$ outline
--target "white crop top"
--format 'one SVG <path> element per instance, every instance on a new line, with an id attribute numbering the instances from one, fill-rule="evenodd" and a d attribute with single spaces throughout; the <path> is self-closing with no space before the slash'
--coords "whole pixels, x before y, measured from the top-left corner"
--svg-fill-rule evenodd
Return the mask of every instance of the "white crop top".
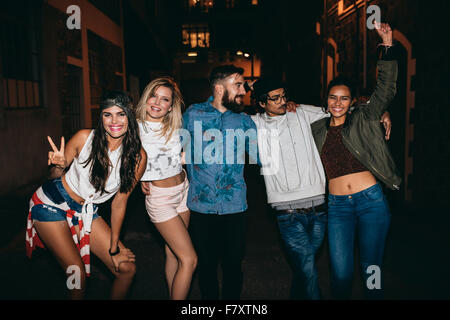
<path id="1" fill-rule="evenodd" d="M 84 168 L 85 162 L 88 158 L 90 154 L 92 146 L 92 142 L 94 134 L 94 130 L 92 130 L 87 139 L 77 159 L 75 156 L 69 169 L 65 175 L 65 179 L 70 188 L 78 195 L 84 199 L 86 203 L 93 203 L 97 204 L 105 202 L 113 196 L 120 189 L 120 169 L 121 163 L 122 145 L 114 151 L 109 151 L 108 154 L 110 161 L 113 166 L 111 170 L 105 185 L 105 189 L 108 193 L 99 194 L 102 192 L 96 192 L 94 187 L 90 182 L 90 171 L 92 164 L 90 164 L 85 167 Z"/>
<path id="2" fill-rule="evenodd" d="M 177 175 L 182 171 L 181 154 L 181 145 L 180 138 L 176 130 L 173 134 L 168 142 L 166 144 L 166 137 L 162 137 L 160 132 L 162 125 L 160 122 L 155 122 L 145 121 L 144 123 L 138 122 L 139 126 L 141 142 L 147 154 L 147 164 L 145 172 L 140 181 L 149 181 L 160 180 Z"/>

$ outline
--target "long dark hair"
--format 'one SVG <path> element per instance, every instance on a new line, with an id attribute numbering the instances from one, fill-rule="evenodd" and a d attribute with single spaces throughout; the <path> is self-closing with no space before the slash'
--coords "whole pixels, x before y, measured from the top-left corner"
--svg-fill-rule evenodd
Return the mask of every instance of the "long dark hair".
<path id="1" fill-rule="evenodd" d="M 325 97 L 324 98 L 323 104 L 324 108 L 322 109 L 327 110 L 328 106 L 328 104 L 327 100 L 330 92 L 333 87 L 342 85 L 347 87 L 349 89 L 351 96 L 352 101 L 353 99 L 356 95 L 356 87 L 354 83 L 351 79 L 344 76 L 339 76 L 335 78 L 329 83 L 329 84 L 327 88 L 327 93 Z M 349 126 L 352 120 L 352 112 L 347 112 L 343 128 L 345 128 Z M 330 125 L 331 117 L 329 117 L 326 121 L 326 125 L 327 129 L 328 129 Z M 350 107 L 349 110 L 350 111 Z"/>
<path id="2" fill-rule="evenodd" d="M 105 186 L 112 166 L 108 154 L 108 147 L 107 134 L 103 124 L 102 114 L 103 110 L 114 106 L 118 106 L 125 112 L 128 119 L 128 129 L 123 138 L 122 142 L 120 176 L 120 192 L 125 193 L 131 191 L 135 180 L 135 176 L 136 168 L 139 164 L 141 160 L 141 143 L 138 126 L 134 112 L 133 112 L 131 100 L 126 93 L 117 91 L 118 92 L 108 92 L 103 95 L 100 105 L 100 118 L 94 133 L 91 152 L 85 163 L 84 167 L 91 163 L 90 177 L 90 181 L 97 192 L 101 191 L 101 194 L 106 193 Z"/>

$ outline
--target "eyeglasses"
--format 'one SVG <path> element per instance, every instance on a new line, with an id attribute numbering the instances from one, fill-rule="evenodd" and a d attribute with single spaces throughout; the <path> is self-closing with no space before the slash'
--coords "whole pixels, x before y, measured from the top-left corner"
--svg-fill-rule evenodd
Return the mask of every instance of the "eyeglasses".
<path id="1" fill-rule="evenodd" d="M 267 97 L 267 99 L 275 103 L 276 104 L 280 104 L 282 100 L 287 101 L 288 101 L 288 99 L 287 95 L 278 95 L 271 97 Z"/>

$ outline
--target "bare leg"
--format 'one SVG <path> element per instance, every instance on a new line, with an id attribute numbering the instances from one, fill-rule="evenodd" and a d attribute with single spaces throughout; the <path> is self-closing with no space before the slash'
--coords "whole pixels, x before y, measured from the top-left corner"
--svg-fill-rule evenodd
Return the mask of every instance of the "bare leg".
<path id="1" fill-rule="evenodd" d="M 175 255 L 167 244 L 165 244 L 165 252 L 166 256 L 165 267 L 165 272 L 170 298 L 172 295 L 172 290 L 173 280 L 178 269 L 178 265 L 179 265 L 177 257 Z M 186 228 L 187 229 L 189 225 L 190 217 L 190 212 L 189 210 L 179 214 Z"/>
<path id="2" fill-rule="evenodd" d="M 120 263 L 119 272 L 115 272 L 112 260 L 109 254 L 110 245 L 111 229 L 102 218 L 98 218 L 92 221 L 92 228 L 90 236 L 91 252 L 95 254 L 109 269 L 116 277 L 112 286 L 111 293 L 111 299 L 125 299 L 134 278 L 136 271 L 135 263 L 129 262 Z M 125 246 L 119 241 L 119 247 L 124 248 Z"/>
<path id="3" fill-rule="evenodd" d="M 48 249 L 53 253 L 59 263 L 67 274 L 67 268 L 70 266 L 77 266 L 80 271 L 80 289 L 75 288 L 70 290 L 71 298 L 74 299 L 82 299 L 84 296 L 86 279 L 85 268 L 78 250 L 73 240 L 70 230 L 66 221 L 43 222 L 35 221 L 34 224 L 36 230 L 40 238 L 45 244 Z"/>
<path id="4" fill-rule="evenodd" d="M 173 280 L 176 273 L 178 269 L 178 260 L 175 255 L 166 243 L 165 246 L 165 272 L 166 280 L 170 298 L 172 295 L 172 290 Z"/>
<path id="5" fill-rule="evenodd" d="M 169 288 L 170 298 L 174 300 L 181 300 L 186 299 L 191 284 L 192 276 L 197 264 L 197 257 L 187 230 L 187 226 L 189 222 L 189 211 L 182 213 L 178 216 L 162 223 L 155 223 L 156 227 L 166 242 L 166 277 Z"/>

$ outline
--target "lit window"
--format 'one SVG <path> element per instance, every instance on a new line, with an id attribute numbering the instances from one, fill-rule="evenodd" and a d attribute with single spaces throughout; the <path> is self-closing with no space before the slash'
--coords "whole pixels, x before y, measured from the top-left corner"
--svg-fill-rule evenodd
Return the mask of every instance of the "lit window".
<path id="1" fill-rule="evenodd" d="M 214 1 L 212 0 L 189 0 L 189 7 L 192 11 L 192 9 L 196 9 L 201 11 L 204 12 L 208 12 L 214 5 Z"/>
<path id="2" fill-rule="evenodd" d="M 208 27 L 206 24 L 202 24 L 198 25 L 188 24 L 190 25 L 183 25 L 182 30 L 182 41 L 183 45 L 187 46 L 190 48 L 194 48 L 198 47 L 202 48 L 206 48 L 210 47 L 210 35 Z"/>
<path id="3" fill-rule="evenodd" d="M 252 0 L 252 5 L 254 5 L 254 6 L 258 5 L 258 0 Z"/>

